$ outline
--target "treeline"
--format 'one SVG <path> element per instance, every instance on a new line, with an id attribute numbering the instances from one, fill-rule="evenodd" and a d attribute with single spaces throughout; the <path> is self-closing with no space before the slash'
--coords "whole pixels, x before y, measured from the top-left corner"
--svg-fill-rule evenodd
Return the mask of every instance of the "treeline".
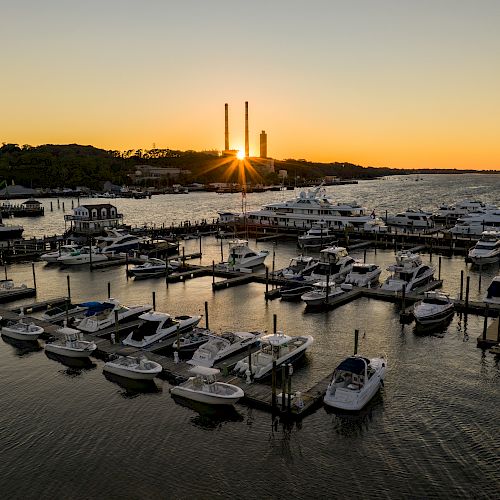
<path id="1" fill-rule="evenodd" d="M 131 176 L 138 165 L 148 165 L 160 167 L 175 167 L 191 171 L 191 175 L 181 177 L 180 182 L 241 182 L 241 173 L 234 159 L 218 157 L 217 151 L 206 151 L 202 152 L 165 149 L 115 151 L 74 144 L 64 145 L 45 145 L 37 146 L 10 144 L 3 144 L 0 148 L 0 180 L 35 188 L 48 188 L 85 186 L 92 189 L 101 189 L 104 182 L 109 181 L 119 185 L 132 183 Z M 343 178 L 363 179 L 405 173 L 409 171 L 395 169 L 364 167 L 347 163 L 320 163 L 289 159 L 282 161 L 275 160 L 275 170 L 287 170 L 289 180 L 298 177 L 308 180 L 316 180 L 328 175 Z M 245 177 L 253 183 L 270 183 L 279 181 L 277 173 L 259 176 L 251 172 Z"/>

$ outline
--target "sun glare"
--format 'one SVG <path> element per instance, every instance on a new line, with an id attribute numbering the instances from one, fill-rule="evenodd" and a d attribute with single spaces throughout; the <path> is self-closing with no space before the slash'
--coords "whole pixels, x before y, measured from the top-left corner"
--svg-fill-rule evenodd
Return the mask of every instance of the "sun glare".
<path id="1" fill-rule="evenodd" d="M 244 151 L 240 150 L 238 150 L 237 155 L 236 155 L 239 160 L 243 160 L 245 157 Z"/>

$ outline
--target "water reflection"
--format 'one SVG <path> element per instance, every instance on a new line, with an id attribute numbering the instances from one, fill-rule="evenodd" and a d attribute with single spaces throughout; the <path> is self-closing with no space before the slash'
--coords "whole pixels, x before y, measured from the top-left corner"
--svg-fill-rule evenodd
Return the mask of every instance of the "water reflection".
<path id="1" fill-rule="evenodd" d="M 178 404 L 194 411 L 198 414 L 191 418 L 190 422 L 194 425 L 201 428 L 211 430 L 220 429 L 225 422 L 242 422 L 244 418 L 235 408 L 234 406 L 226 405 L 211 405 L 195 401 L 175 395 L 171 395 L 172 399 Z"/>
<path id="2" fill-rule="evenodd" d="M 16 356 L 21 357 L 28 356 L 35 352 L 38 352 L 42 350 L 42 348 L 37 340 L 23 340 L 13 339 L 2 334 L 1 337 L 3 341 L 13 347 L 15 352 Z"/>
<path id="3" fill-rule="evenodd" d="M 73 358 L 60 355 L 49 351 L 45 351 L 45 355 L 50 359 L 66 366 L 68 368 L 64 370 L 60 370 L 60 373 L 72 378 L 80 376 L 84 371 L 95 369 L 97 366 L 97 364 L 93 362 L 88 358 Z"/>
<path id="4" fill-rule="evenodd" d="M 451 316 L 439 322 L 431 324 L 423 324 L 416 322 L 413 331 L 415 335 L 424 336 L 432 336 L 436 337 L 443 338 L 452 322 L 455 316 Z"/>
<path id="5" fill-rule="evenodd" d="M 125 390 L 120 392 L 121 396 L 126 399 L 131 399 L 137 397 L 142 394 L 155 393 L 160 393 L 161 389 L 156 384 L 154 380 L 135 380 L 105 371 L 103 374 L 107 380 L 116 384 Z"/>

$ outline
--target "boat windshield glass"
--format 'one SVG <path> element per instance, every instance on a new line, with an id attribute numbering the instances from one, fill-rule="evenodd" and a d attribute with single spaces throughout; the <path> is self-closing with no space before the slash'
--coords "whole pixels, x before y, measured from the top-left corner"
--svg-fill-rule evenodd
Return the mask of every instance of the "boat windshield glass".
<path id="1" fill-rule="evenodd" d="M 498 297 L 500 297 L 500 281 L 493 281 L 490 285 L 487 292 L 487 298 Z"/>
<path id="2" fill-rule="evenodd" d="M 440 305 L 444 305 L 448 304 L 448 302 L 445 298 L 427 297 L 429 298 L 425 298 L 423 302 L 427 303 L 425 304 Z"/>
<path id="3" fill-rule="evenodd" d="M 150 321 L 148 320 L 143 323 L 134 331 L 132 335 L 132 339 L 136 341 L 142 341 L 145 337 L 154 335 L 157 329 L 163 321 Z"/>

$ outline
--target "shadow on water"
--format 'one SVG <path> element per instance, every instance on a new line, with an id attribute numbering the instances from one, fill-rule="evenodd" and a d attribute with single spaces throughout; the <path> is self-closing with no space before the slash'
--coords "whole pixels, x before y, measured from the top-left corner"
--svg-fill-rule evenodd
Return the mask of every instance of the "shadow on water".
<path id="1" fill-rule="evenodd" d="M 21 357 L 28 356 L 33 353 L 38 352 L 42 350 L 42 348 L 37 340 L 23 340 L 13 339 L 2 334 L 1 337 L 3 341 L 13 347 L 15 352 L 16 356 Z"/>
<path id="2" fill-rule="evenodd" d="M 210 430 L 218 429 L 226 422 L 240 422 L 244 420 L 244 418 L 232 405 L 211 405 L 202 403 L 178 396 L 173 395 L 172 398 L 177 404 L 190 409 L 199 414 L 190 419 L 191 423 L 198 427 Z"/>
<path id="3" fill-rule="evenodd" d="M 413 331 L 414 334 L 420 336 L 433 336 L 441 338 L 445 335 L 448 329 L 454 318 L 453 315 L 437 323 L 425 325 L 417 323 L 416 322 Z"/>
<path id="4" fill-rule="evenodd" d="M 64 370 L 60 370 L 61 373 L 67 376 L 72 378 L 77 377 L 81 375 L 83 371 L 92 370 L 96 368 L 97 364 L 93 362 L 88 358 L 73 358 L 59 355 L 51 352 L 45 351 L 45 355 L 50 359 L 57 362 L 62 364 L 68 368 Z"/>
<path id="5" fill-rule="evenodd" d="M 129 399 L 137 397 L 141 395 L 150 393 L 153 394 L 162 392 L 155 382 L 154 380 L 135 380 L 111 373 L 103 370 L 103 374 L 107 380 L 120 386 L 125 391 L 120 391 L 120 395 L 125 399 Z"/>

